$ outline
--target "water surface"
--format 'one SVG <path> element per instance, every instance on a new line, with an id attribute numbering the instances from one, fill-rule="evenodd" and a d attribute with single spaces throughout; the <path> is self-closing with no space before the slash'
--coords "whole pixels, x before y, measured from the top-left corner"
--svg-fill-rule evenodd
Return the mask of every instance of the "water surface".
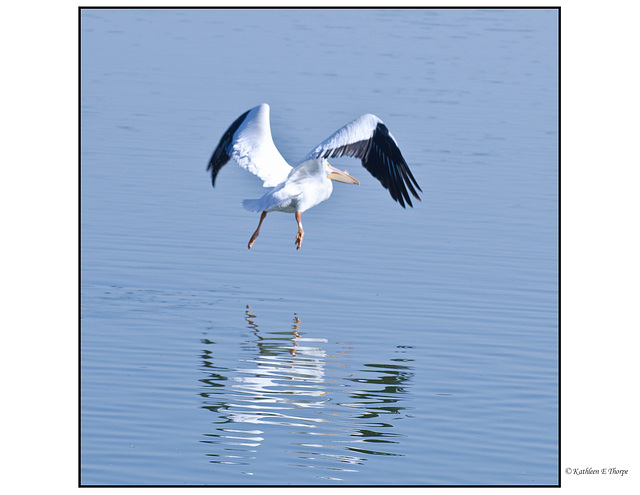
<path id="1" fill-rule="evenodd" d="M 149 484 L 190 485 L 474 484 L 551 485 L 558 483 L 558 70 L 557 12 L 553 10 L 153 10 L 82 10 L 81 25 L 81 483 L 87 485 Z M 241 208 L 241 199 L 261 196 L 261 182 L 232 163 L 223 168 L 213 189 L 204 168 L 221 135 L 238 115 L 263 101 L 271 104 L 274 141 L 285 157 L 294 163 L 340 126 L 364 112 L 376 113 L 389 125 L 424 193 L 413 209 L 402 209 L 354 159 L 335 161 L 362 182 L 359 187 L 336 183 L 331 199 L 302 215 L 306 234 L 302 250 L 294 250 L 296 225 L 292 215 L 269 214 L 251 252 L 245 246 L 259 219 Z"/>

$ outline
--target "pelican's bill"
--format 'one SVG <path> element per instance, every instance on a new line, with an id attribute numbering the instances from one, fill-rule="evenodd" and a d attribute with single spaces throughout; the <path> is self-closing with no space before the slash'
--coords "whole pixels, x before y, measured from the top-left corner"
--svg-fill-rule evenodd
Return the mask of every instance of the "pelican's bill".
<path id="1" fill-rule="evenodd" d="M 348 174 L 347 171 L 342 171 L 328 164 L 331 171 L 328 175 L 329 179 L 339 182 L 347 183 L 359 185 L 360 184 L 358 180 Z"/>

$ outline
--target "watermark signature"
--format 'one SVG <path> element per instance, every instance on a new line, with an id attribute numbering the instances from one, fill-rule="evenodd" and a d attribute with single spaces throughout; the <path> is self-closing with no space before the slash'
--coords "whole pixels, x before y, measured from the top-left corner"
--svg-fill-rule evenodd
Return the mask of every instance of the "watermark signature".
<path id="1" fill-rule="evenodd" d="M 574 468 L 568 467 L 563 471 L 568 475 L 605 475 L 620 476 L 622 477 L 629 474 L 629 469 L 620 469 L 616 467 L 608 468 L 603 468 L 595 469 L 591 467 L 583 468 Z"/>

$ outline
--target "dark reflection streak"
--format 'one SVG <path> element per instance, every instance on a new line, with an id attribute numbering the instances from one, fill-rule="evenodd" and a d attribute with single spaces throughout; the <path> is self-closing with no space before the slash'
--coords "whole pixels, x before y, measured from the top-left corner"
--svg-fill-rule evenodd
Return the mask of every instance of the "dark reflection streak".
<path id="1" fill-rule="evenodd" d="M 246 307 L 245 316 L 245 320 L 247 321 L 249 328 L 255 331 L 257 336 L 258 329 L 258 325 L 252 320 L 256 318 L 256 315 L 252 314 L 250 311 L 251 308 L 248 304 Z"/>
<path id="2" fill-rule="evenodd" d="M 401 454 L 394 453 L 375 451 L 371 450 L 352 447 L 347 447 L 347 451 L 348 450 L 362 454 L 370 455 L 389 456 L 398 456 L 402 457 L 405 455 Z"/>
<path id="3" fill-rule="evenodd" d="M 403 435 L 393 433 L 385 432 L 379 432 L 371 430 L 365 429 L 361 429 L 357 431 L 361 436 L 366 437 L 364 441 L 376 441 L 372 437 L 400 437 Z M 355 433 L 354 436 L 358 436 Z M 392 441 L 388 442 L 396 443 Z"/>
<path id="4" fill-rule="evenodd" d="M 372 367 L 376 368 L 376 371 L 388 369 L 395 370 L 401 369 L 399 370 L 407 370 L 411 369 L 407 366 L 398 365 L 394 364 L 365 364 L 364 366 L 368 367 Z M 405 360 L 408 361 L 414 361 L 412 360 Z"/>
<path id="5" fill-rule="evenodd" d="M 360 378 L 350 378 L 349 380 L 362 384 L 363 383 L 374 385 L 385 385 L 382 389 L 362 391 L 351 394 L 352 398 L 357 400 L 357 405 L 361 405 L 365 407 L 366 411 L 358 417 L 361 419 L 369 419 L 378 417 L 381 414 L 399 414 L 407 408 L 400 406 L 392 407 L 391 404 L 397 403 L 401 395 L 406 393 L 404 383 L 411 379 L 413 375 L 409 370 L 409 366 L 383 363 L 381 364 L 365 364 L 366 368 L 365 372 L 378 374 L 379 376 L 375 378 L 364 379 Z"/>

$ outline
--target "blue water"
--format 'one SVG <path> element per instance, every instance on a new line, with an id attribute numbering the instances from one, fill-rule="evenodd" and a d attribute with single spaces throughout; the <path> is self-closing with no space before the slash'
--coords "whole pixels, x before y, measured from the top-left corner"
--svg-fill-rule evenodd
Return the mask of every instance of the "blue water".
<path id="1" fill-rule="evenodd" d="M 556 10 L 179 10 L 83 10 L 81 16 L 81 483 L 85 485 L 367 485 L 556 485 L 558 481 L 558 14 Z M 396 138 L 424 194 L 414 208 L 403 209 L 353 158 L 334 161 L 361 181 L 361 186 L 336 184 L 331 199 L 302 215 L 306 236 L 301 251 L 295 249 L 296 224 L 292 215 L 270 213 L 251 252 L 245 248 L 259 217 L 242 209 L 241 200 L 262 195 L 261 181 L 230 162 L 221 172 L 213 189 L 205 169 L 220 136 L 241 113 L 262 102 L 271 104 L 273 137 L 284 157 L 294 163 L 344 123 L 368 111 L 382 118 Z"/>

